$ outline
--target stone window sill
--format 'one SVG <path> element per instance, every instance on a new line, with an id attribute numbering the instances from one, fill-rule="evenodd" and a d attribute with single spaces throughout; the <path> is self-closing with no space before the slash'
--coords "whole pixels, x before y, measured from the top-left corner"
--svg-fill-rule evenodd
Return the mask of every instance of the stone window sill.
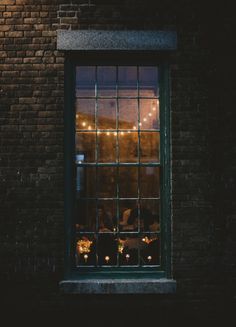
<path id="1" fill-rule="evenodd" d="M 167 294 L 176 292 L 176 281 L 172 279 L 160 278 L 161 279 L 150 278 L 145 279 L 141 279 L 137 280 L 133 279 L 94 279 L 72 280 L 64 280 L 60 282 L 60 288 L 63 293 L 72 294 Z"/>

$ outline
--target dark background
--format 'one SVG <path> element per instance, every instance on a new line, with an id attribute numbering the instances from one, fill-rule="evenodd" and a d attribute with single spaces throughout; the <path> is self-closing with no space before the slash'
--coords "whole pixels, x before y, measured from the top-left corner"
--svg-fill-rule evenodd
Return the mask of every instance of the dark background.
<path id="1" fill-rule="evenodd" d="M 46 315 L 56 322 L 73 318 L 89 323 L 110 323 L 112 315 L 119 325 L 132 319 L 134 325 L 138 323 L 146 324 L 147 320 L 162 324 L 183 323 L 190 324 L 227 322 L 227 326 L 234 321 L 236 273 L 235 268 L 235 224 L 236 220 L 235 199 L 235 136 L 234 115 L 235 107 L 234 52 L 235 34 L 233 29 L 235 17 L 232 5 L 228 2 L 213 3 L 198 1 L 113 1 L 0 0 L 0 138 L 1 149 L 0 162 L 0 267 L 1 313 L 10 320 L 16 317 L 31 321 L 31 317 L 37 317 L 36 322 L 45 322 Z M 165 29 L 178 31 L 178 49 L 172 54 L 171 75 L 172 186 L 173 256 L 173 277 L 177 282 L 177 292 L 173 295 L 149 295 L 63 296 L 58 290 L 58 282 L 63 279 L 65 234 L 64 229 L 63 175 L 64 171 L 63 147 L 64 53 L 56 50 L 56 30 L 61 29 Z"/>

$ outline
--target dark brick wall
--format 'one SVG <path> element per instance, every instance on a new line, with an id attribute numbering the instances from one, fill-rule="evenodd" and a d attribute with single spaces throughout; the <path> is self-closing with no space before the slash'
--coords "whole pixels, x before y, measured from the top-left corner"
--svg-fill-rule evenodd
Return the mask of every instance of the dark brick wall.
<path id="1" fill-rule="evenodd" d="M 172 203 L 173 225 L 173 275 L 177 282 L 177 294 L 171 297 L 146 297 L 147 308 L 159 307 L 166 317 L 171 309 L 177 313 L 207 308 L 212 315 L 222 310 L 222 302 L 229 308 L 233 307 L 235 292 L 235 247 L 234 230 L 236 218 L 235 211 L 235 139 L 233 114 L 234 100 L 233 54 L 232 50 L 233 36 L 232 32 L 233 20 L 232 8 L 215 4 L 211 7 L 199 2 L 179 1 L 110 1 L 11 0 L 0 0 L 0 138 L 1 145 L 0 166 L 0 227 L 1 283 L 6 291 L 3 303 L 22 312 L 29 309 L 55 310 L 82 307 L 80 299 L 65 299 L 58 292 L 57 284 L 63 275 L 64 230 L 63 175 L 63 108 L 64 54 L 56 50 L 56 29 L 176 29 L 178 34 L 178 49 L 174 55 L 171 73 L 172 83 L 171 111 L 172 127 Z M 122 308 L 120 303 L 131 303 L 128 297 L 113 297 L 110 306 Z M 107 301 L 102 297 L 93 297 L 82 302 L 107 305 Z M 136 297 L 134 306 L 138 311 L 143 301 Z"/>

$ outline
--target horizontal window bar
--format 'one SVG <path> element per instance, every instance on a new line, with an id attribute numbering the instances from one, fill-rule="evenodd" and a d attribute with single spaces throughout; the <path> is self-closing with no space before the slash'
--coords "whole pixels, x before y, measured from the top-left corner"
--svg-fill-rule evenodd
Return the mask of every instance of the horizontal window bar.
<path id="1" fill-rule="evenodd" d="M 135 100 L 140 99 L 152 99 L 150 100 L 157 99 L 158 101 L 159 97 L 157 96 L 150 97 L 140 96 L 97 96 L 93 95 L 95 96 L 76 96 L 76 98 L 83 99 L 137 99 Z"/>
<path id="2" fill-rule="evenodd" d="M 117 133 L 122 132 L 133 133 L 137 133 L 137 131 L 144 132 L 160 132 L 160 129 L 139 129 L 141 128 L 135 129 L 124 129 L 121 128 L 117 129 L 76 129 L 76 132 L 106 132 Z"/>
<path id="3" fill-rule="evenodd" d="M 149 197 L 151 198 L 147 197 L 133 198 L 114 197 L 107 198 L 101 197 L 80 197 L 79 199 L 84 201 L 87 200 L 136 200 L 134 201 L 139 200 L 160 200 L 160 197 Z"/>
<path id="4" fill-rule="evenodd" d="M 99 166 L 97 167 L 104 166 L 113 166 L 115 167 L 124 166 L 143 167 L 158 167 L 160 166 L 160 162 L 156 163 L 151 162 L 149 163 L 125 163 L 115 162 L 113 163 L 76 163 L 76 166 L 80 167 L 93 166 Z"/>

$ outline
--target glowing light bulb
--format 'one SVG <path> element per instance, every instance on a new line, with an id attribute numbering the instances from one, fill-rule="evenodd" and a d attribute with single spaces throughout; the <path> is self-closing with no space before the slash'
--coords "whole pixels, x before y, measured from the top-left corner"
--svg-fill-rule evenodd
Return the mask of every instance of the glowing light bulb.
<path id="1" fill-rule="evenodd" d="M 156 109 L 154 105 L 152 108 L 153 111 L 156 111 Z"/>
<path id="2" fill-rule="evenodd" d="M 152 256 L 148 256 L 147 258 L 149 262 L 152 260 Z"/>
<path id="3" fill-rule="evenodd" d="M 121 132 L 121 135 L 124 135 L 124 132 Z"/>
<path id="4" fill-rule="evenodd" d="M 129 253 L 128 255 L 127 253 L 126 256 L 125 256 L 128 263 L 130 257 Z"/>
<path id="5" fill-rule="evenodd" d="M 147 240 L 144 238 L 142 238 L 142 241 L 145 242 Z"/>
<path id="6" fill-rule="evenodd" d="M 86 127 L 84 126 L 86 126 L 86 122 L 82 122 L 82 126 Z"/>
<path id="7" fill-rule="evenodd" d="M 105 256 L 105 260 L 107 264 L 108 263 L 110 259 L 110 257 L 109 256 Z"/>
<path id="8" fill-rule="evenodd" d="M 152 113 L 147 114 L 151 117 L 152 115 Z"/>
<path id="9" fill-rule="evenodd" d="M 79 116 L 77 113 L 76 116 L 77 120 Z"/>
<path id="10" fill-rule="evenodd" d="M 88 126 L 88 130 L 91 130 L 92 129 L 90 125 Z"/>
<path id="11" fill-rule="evenodd" d="M 142 126 L 142 123 L 140 121 L 139 126 Z"/>
<path id="12" fill-rule="evenodd" d="M 147 118 L 143 118 L 143 121 L 146 122 L 147 120 Z"/>
<path id="13" fill-rule="evenodd" d="M 117 136 L 117 132 L 114 132 L 114 136 Z"/>
<path id="14" fill-rule="evenodd" d="M 105 134 L 109 136 L 110 134 L 110 132 L 108 132 Z"/>
<path id="15" fill-rule="evenodd" d="M 133 130 L 136 130 L 136 126 L 133 126 Z"/>
<path id="16" fill-rule="evenodd" d="M 87 262 L 88 256 L 89 255 L 85 254 L 84 257 L 85 262 Z"/>

